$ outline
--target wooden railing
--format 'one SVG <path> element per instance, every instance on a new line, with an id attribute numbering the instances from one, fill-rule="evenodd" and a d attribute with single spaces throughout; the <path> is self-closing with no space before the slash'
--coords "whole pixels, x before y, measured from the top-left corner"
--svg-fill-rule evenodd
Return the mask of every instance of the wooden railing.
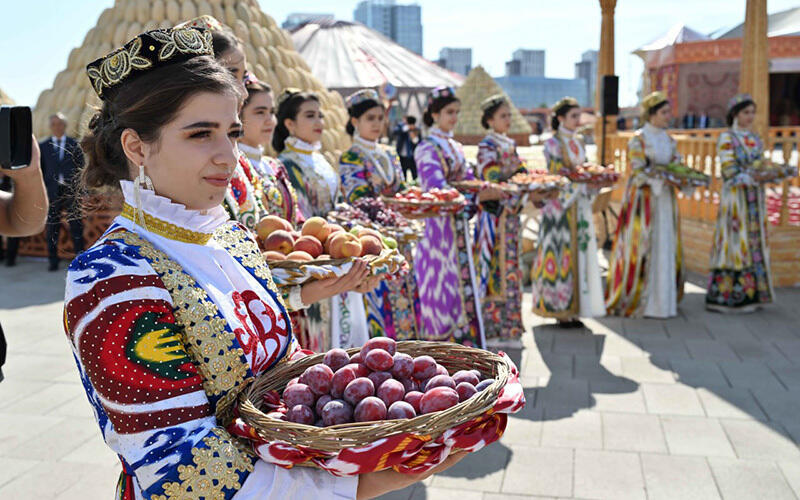
<path id="1" fill-rule="evenodd" d="M 679 206 L 682 216 L 713 222 L 717 216 L 718 202 L 722 184 L 719 159 L 716 153 L 718 135 L 726 129 L 699 129 L 697 130 L 675 130 L 669 131 L 677 141 L 678 151 L 683 157 L 686 164 L 709 175 L 712 179 L 708 189 L 698 190 L 689 198 L 679 193 Z M 800 127 L 770 127 L 766 141 L 766 149 L 772 162 L 789 164 L 797 166 L 800 153 Z M 621 132 L 610 137 L 609 147 L 613 153 L 615 168 L 621 173 L 623 180 L 619 182 L 612 196 L 612 200 L 619 201 L 623 198 L 626 181 L 630 174 L 627 159 L 627 144 L 633 133 Z M 791 186 L 800 188 L 800 178 L 796 177 L 781 183 L 781 192 L 782 200 L 779 226 L 789 226 L 789 194 Z"/>

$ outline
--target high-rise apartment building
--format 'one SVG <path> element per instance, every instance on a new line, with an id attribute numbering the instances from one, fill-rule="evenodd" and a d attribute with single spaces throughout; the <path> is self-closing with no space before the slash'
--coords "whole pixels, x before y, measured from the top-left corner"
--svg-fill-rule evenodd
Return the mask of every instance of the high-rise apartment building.
<path id="1" fill-rule="evenodd" d="M 365 0 L 358 3 L 354 11 L 354 19 L 359 22 L 379 32 L 417 54 L 422 54 L 422 35 L 421 8 L 418 4 L 398 5 L 395 0 Z"/>
<path id="2" fill-rule="evenodd" d="M 524 76 L 543 77 L 545 73 L 545 50 L 518 49 L 512 53 L 512 60 L 506 62 L 506 76 Z"/>
<path id="3" fill-rule="evenodd" d="M 598 52 L 595 50 L 588 50 L 582 54 L 581 61 L 575 63 L 575 78 L 580 79 L 584 79 L 587 83 L 587 91 L 588 93 L 584 102 L 591 106 L 595 104 L 597 70 Z"/>
<path id="4" fill-rule="evenodd" d="M 472 48 L 459 48 L 445 47 L 440 50 L 439 57 L 437 64 L 449 70 L 466 76 L 472 68 Z"/>

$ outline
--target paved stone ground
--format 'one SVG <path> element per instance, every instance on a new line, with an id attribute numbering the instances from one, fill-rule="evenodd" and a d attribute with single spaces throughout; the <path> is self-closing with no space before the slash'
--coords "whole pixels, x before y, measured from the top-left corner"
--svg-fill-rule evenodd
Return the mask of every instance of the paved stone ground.
<path id="1" fill-rule="evenodd" d="M 668 321 L 607 319 L 586 321 L 589 332 L 560 331 L 530 313 L 526 317 L 525 349 L 517 354 L 528 401 L 527 407 L 511 420 L 501 441 L 471 456 L 446 473 L 384 499 L 487 500 L 533 498 L 648 499 L 800 499 L 800 308 L 800 289 L 778 290 L 778 303 L 767 312 L 743 317 L 725 317 L 703 311 L 703 288 L 689 284 L 679 317 Z M 0 499 L 110 499 L 119 469 L 115 457 L 101 441 L 60 325 L 64 274 L 43 271 L 47 263 L 24 259 L 16 269 L 0 268 L 0 317 L 10 344 L 5 381 L 0 384 Z"/>

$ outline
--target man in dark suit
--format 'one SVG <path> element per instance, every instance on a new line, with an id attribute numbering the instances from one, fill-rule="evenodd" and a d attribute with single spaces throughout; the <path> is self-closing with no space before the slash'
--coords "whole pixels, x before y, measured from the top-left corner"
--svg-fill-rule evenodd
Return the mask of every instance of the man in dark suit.
<path id="1" fill-rule="evenodd" d="M 420 139 L 419 131 L 416 126 L 416 117 L 408 115 L 402 121 L 397 124 L 394 133 L 396 141 L 396 149 L 405 178 L 410 171 L 412 179 L 416 179 L 417 175 L 416 164 L 414 158 L 414 150 Z"/>
<path id="2" fill-rule="evenodd" d="M 66 136 L 67 120 L 60 112 L 50 117 L 50 129 L 52 136 L 40 142 L 42 171 L 47 192 L 50 201 L 46 229 L 49 259 L 49 270 L 54 271 L 58 269 L 59 260 L 57 250 L 61 227 L 61 215 L 66 209 L 74 251 L 78 253 L 84 250 L 83 224 L 75 193 L 74 184 L 76 176 L 83 164 L 83 154 L 75 138 Z"/>

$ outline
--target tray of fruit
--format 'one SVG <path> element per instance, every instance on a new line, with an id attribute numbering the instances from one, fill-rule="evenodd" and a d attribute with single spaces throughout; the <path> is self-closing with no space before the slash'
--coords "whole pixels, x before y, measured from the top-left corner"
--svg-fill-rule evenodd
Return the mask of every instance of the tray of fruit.
<path id="1" fill-rule="evenodd" d="M 449 185 L 461 193 L 468 194 L 477 194 L 482 190 L 490 184 L 488 182 L 477 179 L 470 179 L 472 180 L 455 181 L 449 182 Z"/>
<path id="2" fill-rule="evenodd" d="M 346 231 L 339 224 L 332 224 L 320 217 L 310 217 L 303 225 L 300 232 L 292 231 L 290 223 L 276 216 L 267 216 L 257 223 L 256 230 L 265 258 L 271 270 L 273 279 L 277 285 L 297 285 L 313 280 L 340 277 L 348 272 L 356 258 L 362 258 L 367 262 L 373 275 L 402 273 L 409 268 L 403 256 L 397 249 L 397 242 L 392 238 L 384 236 L 374 229 L 359 227 Z"/>
<path id="3" fill-rule="evenodd" d="M 324 354 L 298 355 L 259 376 L 239 396 L 237 417 L 227 428 L 233 434 L 250 439 L 256 452 L 262 459 L 280 466 L 313 465 L 339 476 L 349 476 L 390 468 L 405 473 L 421 473 L 440 463 L 454 450 L 475 451 L 499 439 L 506 427 L 508 414 L 522 410 L 525 400 L 517 369 L 507 356 L 452 343 L 411 341 L 397 342 L 384 336 L 368 340 L 361 349 L 333 349 Z"/>
<path id="4" fill-rule="evenodd" d="M 798 175 L 798 167 L 785 164 L 772 163 L 769 159 L 762 159 L 753 162 L 750 169 L 751 173 L 755 176 L 762 182 L 778 182 L 785 179 L 794 177 Z"/>
<path id="5" fill-rule="evenodd" d="M 544 192 L 558 190 L 565 188 L 569 181 L 561 175 L 556 174 L 552 174 L 545 170 L 541 169 L 537 169 L 515 174 L 509 179 L 509 183 L 515 185 L 522 191 L 535 192 Z"/>
<path id="6" fill-rule="evenodd" d="M 588 162 L 573 168 L 562 168 L 561 173 L 571 181 L 579 183 L 589 183 L 599 185 L 611 185 L 618 181 L 619 175 L 612 166 L 605 166 L 589 163 Z"/>
<path id="7" fill-rule="evenodd" d="M 443 189 L 435 188 L 424 193 L 420 187 L 412 187 L 393 196 L 395 197 L 382 196 L 383 203 L 401 213 L 407 218 L 414 219 L 450 215 L 462 211 L 467 205 L 466 198 L 455 189 L 449 188 Z"/>
<path id="8" fill-rule="evenodd" d="M 648 167 L 644 170 L 649 174 L 663 178 L 667 181 L 680 187 L 704 187 L 709 185 L 710 181 L 709 176 L 686 165 L 674 162 L 666 165 L 656 165 Z"/>
<path id="9" fill-rule="evenodd" d="M 343 203 L 337 204 L 334 210 L 328 213 L 328 219 L 343 226 L 347 229 L 355 225 L 360 225 L 378 230 L 382 234 L 398 241 L 405 242 L 416 240 L 418 236 L 417 228 L 408 219 L 398 212 L 386 206 L 380 198 L 363 198 L 355 201 L 350 205 Z"/>

